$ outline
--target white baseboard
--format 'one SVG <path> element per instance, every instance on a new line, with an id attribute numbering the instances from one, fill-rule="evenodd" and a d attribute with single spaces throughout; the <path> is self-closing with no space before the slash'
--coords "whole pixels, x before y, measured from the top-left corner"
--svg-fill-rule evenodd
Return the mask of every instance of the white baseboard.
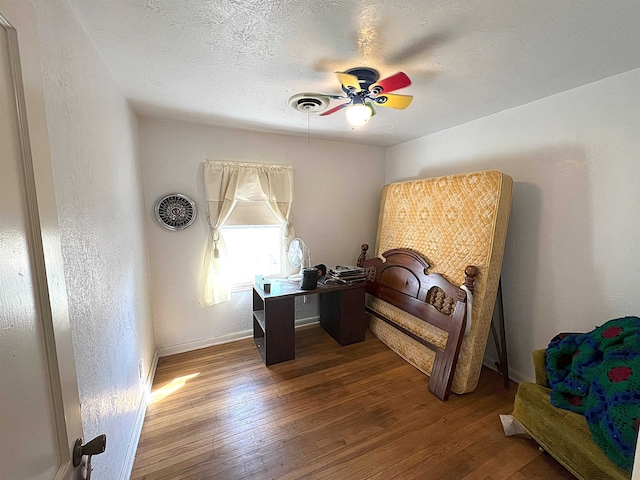
<path id="1" fill-rule="evenodd" d="M 131 475 L 136 453 L 145 416 L 151 393 L 151 390 L 155 374 L 159 357 L 157 349 L 153 357 L 144 386 L 143 391 L 136 415 L 134 425 L 128 446 L 122 471 L 121 470 L 120 480 L 129 480 Z"/>
<path id="2" fill-rule="evenodd" d="M 312 317 L 302 318 L 304 319 L 299 319 L 295 321 L 295 327 L 297 328 L 319 323 L 320 316 L 312 316 Z"/>
<path id="3" fill-rule="evenodd" d="M 222 344 L 253 337 L 253 330 L 246 330 L 211 338 L 177 344 L 158 348 L 158 356 L 163 357 L 176 354 Z M 295 320 L 295 327 L 297 328 L 318 323 L 319 321 L 319 316 L 314 316 Z"/>
<path id="4" fill-rule="evenodd" d="M 509 378 L 513 381 L 517 383 L 530 382 L 535 381 L 529 377 L 531 376 L 526 375 L 516 370 L 514 370 L 510 365 L 509 370 Z M 498 360 L 490 357 L 486 355 L 483 360 L 483 365 L 492 370 L 498 371 L 495 365 Z"/>
<path id="5" fill-rule="evenodd" d="M 215 345 L 227 343 L 238 340 L 252 337 L 254 331 L 250 330 L 246 330 L 222 336 L 182 343 L 158 348 L 158 356 L 163 357 L 208 347 Z"/>

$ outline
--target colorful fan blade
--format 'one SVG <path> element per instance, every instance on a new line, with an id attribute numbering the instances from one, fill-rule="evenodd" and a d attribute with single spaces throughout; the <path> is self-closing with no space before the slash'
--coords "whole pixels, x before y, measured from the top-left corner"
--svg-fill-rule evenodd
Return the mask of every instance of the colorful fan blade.
<path id="1" fill-rule="evenodd" d="M 339 110 L 348 106 L 352 103 L 351 102 L 347 102 L 347 103 L 342 104 L 335 107 L 320 114 L 319 116 L 326 116 L 336 112 Z"/>
<path id="2" fill-rule="evenodd" d="M 331 99 L 337 99 L 335 100 L 342 99 L 346 99 L 350 98 L 344 95 L 325 94 L 319 94 L 325 96 Z"/>
<path id="3" fill-rule="evenodd" d="M 340 72 L 336 72 L 339 79 L 344 88 L 349 91 L 360 92 L 361 88 L 357 76 L 349 74 Z"/>
<path id="4" fill-rule="evenodd" d="M 413 100 L 413 96 L 408 95 L 386 94 L 382 94 L 384 95 L 379 95 L 373 99 L 376 105 L 386 107 L 398 109 L 404 109 L 408 107 Z"/>
<path id="5" fill-rule="evenodd" d="M 383 79 L 369 87 L 369 91 L 374 94 L 377 95 L 384 93 L 388 93 L 411 85 L 411 82 L 408 76 L 403 72 L 399 72 L 384 79 Z"/>

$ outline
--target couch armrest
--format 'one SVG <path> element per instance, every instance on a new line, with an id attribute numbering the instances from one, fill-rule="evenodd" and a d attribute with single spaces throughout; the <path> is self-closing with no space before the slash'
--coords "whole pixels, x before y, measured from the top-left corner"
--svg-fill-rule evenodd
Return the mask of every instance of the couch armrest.
<path id="1" fill-rule="evenodd" d="M 536 382 L 537 384 L 548 388 L 549 387 L 547 375 L 546 370 L 546 364 L 545 349 L 533 351 L 533 361 L 534 365 Z"/>

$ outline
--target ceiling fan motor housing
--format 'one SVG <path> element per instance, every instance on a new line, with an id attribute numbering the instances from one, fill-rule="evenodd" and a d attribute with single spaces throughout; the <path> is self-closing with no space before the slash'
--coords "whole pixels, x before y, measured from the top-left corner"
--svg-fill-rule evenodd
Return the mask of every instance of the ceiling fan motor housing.
<path id="1" fill-rule="evenodd" d="M 363 92 L 368 90 L 370 86 L 374 84 L 378 81 L 379 77 L 379 72 L 374 69 L 366 67 L 357 67 L 345 71 L 344 73 L 356 76 Z M 351 92 L 343 86 L 343 89 L 347 94 Z"/>

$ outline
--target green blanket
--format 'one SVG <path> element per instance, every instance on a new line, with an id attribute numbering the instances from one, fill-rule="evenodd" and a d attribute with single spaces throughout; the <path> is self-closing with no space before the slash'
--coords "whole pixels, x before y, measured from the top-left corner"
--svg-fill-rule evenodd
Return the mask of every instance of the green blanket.
<path id="1" fill-rule="evenodd" d="M 584 415 L 595 442 L 614 463 L 625 470 L 631 471 L 640 421 L 640 317 L 625 317 L 610 321 L 586 334 L 573 334 L 552 340 L 546 351 L 546 366 L 551 392 L 551 401 L 554 406 L 576 412 Z"/>

